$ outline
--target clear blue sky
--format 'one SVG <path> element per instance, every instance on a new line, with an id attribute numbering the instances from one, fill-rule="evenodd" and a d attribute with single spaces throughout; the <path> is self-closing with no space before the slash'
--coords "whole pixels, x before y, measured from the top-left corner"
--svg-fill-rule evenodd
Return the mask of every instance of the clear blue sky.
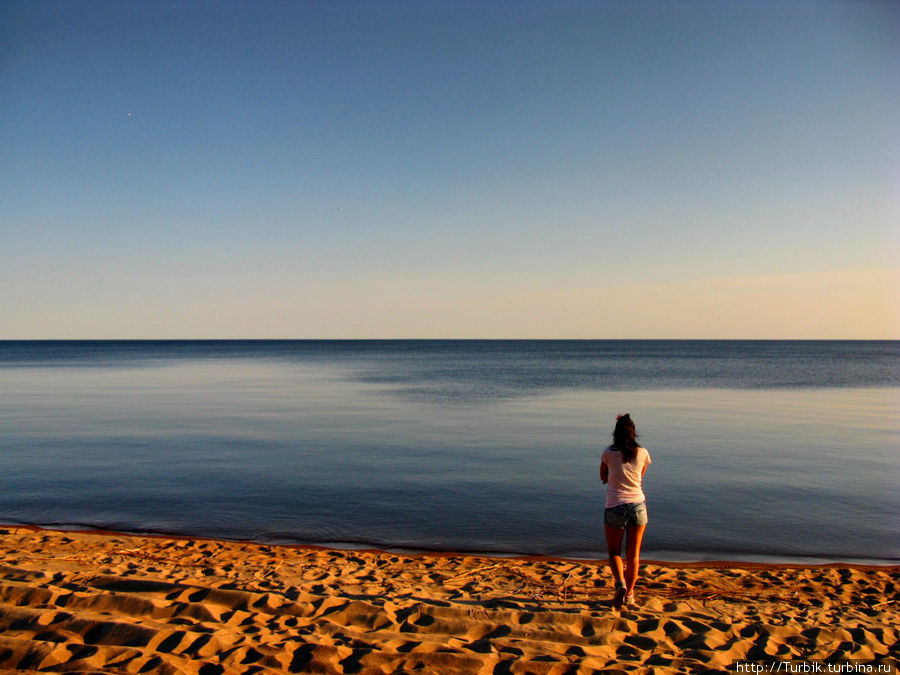
<path id="1" fill-rule="evenodd" d="M 667 338 L 900 338 L 900 236 L 900 4 L 891 2 L 546 2 L 514 1 L 218 2 L 5 0 L 0 15 L 0 338 L 473 337 Z"/>

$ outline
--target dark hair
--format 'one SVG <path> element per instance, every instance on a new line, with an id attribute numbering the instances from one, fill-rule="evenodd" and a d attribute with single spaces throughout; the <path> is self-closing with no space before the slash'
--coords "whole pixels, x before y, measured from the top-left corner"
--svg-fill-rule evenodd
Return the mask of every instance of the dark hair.
<path id="1" fill-rule="evenodd" d="M 636 441 L 637 436 L 634 423 L 628 414 L 617 416 L 617 420 L 613 434 L 613 449 L 618 450 L 622 452 L 624 462 L 631 462 L 636 457 L 638 445 Z"/>

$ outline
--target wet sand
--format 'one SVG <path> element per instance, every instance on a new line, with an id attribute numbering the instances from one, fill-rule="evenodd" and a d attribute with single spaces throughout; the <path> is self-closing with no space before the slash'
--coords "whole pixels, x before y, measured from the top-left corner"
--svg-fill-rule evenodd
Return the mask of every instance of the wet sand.
<path id="1" fill-rule="evenodd" d="M 0 671 L 138 673 L 547 673 L 587 673 L 603 669 L 665 673 L 726 672 L 734 659 L 883 659 L 900 655 L 900 605 L 897 598 L 900 567 L 755 565 L 734 563 L 679 564 L 644 562 L 633 608 L 612 609 L 613 589 L 605 561 L 483 557 L 457 554 L 403 554 L 89 532 L 64 532 L 0 525 Z"/>

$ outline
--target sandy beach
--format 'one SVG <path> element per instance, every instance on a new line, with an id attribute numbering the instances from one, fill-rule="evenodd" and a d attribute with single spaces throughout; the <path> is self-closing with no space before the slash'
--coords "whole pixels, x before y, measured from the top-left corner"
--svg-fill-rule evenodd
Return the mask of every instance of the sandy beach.
<path id="1" fill-rule="evenodd" d="M 457 673 L 588 673 L 597 670 L 673 673 L 727 671 L 734 659 L 896 658 L 900 649 L 899 567 L 754 565 L 730 563 L 678 564 L 644 563 L 635 606 L 618 610 L 611 608 L 612 588 L 605 562 L 335 550 L 211 540 L 43 530 L 7 525 L 0 528 L 0 671 L 138 673 L 375 673 L 398 672 Z"/>

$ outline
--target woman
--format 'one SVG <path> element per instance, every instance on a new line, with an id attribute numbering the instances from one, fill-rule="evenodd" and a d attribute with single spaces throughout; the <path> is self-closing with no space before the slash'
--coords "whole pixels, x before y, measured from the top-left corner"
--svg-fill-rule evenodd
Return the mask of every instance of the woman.
<path id="1" fill-rule="evenodd" d="M 605 528 L 610 567 L 615 583 L 614 607 L 621 607 L 623 603 L 632 604 L 634 587 L 637 579 L 641 544 L 648 518 L 644 495 L 642 489 L 642 478 L 651 460 L 648 451 L 637 444 L 635 426 L 628 413 L 618 417 L 613 434 L 613 443 L 603 451 L 600 469 L 601 481 L 608 483 L 605 507 Z M 622 549 L 622 539 L 626 540 L 626 565 L 623 572 Z"/>

